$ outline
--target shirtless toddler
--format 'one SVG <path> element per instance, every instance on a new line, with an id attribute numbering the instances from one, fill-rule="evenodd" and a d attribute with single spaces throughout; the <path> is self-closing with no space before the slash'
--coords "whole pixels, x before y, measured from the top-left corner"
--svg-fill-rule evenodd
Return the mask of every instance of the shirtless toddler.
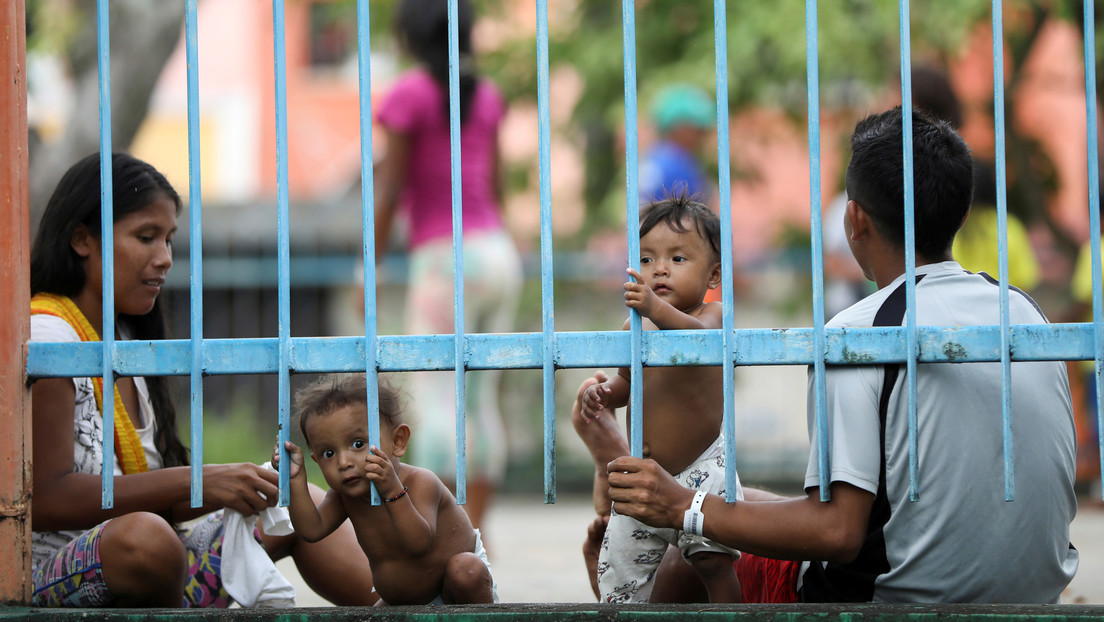
<path id="1" fill-rule="evenodd" d="M 430 471 L 401 463 L 412 431 L 401 419 L 397 392 L 382 382 L 379 389 L 380 419 L 380 447 L 369 447 L 366 381 L 362 374 L 327 377 L 296 394 L 300 425 L 314 461 L 320 466 L 329 488 L 323 501 L 316 507 L 308 490 L 302 451 L 292 442 L 286 442 L 290 465 L 291 493 L 289 512 L 296 531 L 304 540 L 314 542 L 333 532 L 348 516 L 371 566 L 375 588 L 382 600 L 377 603 L 395 605 L 491 603 L 497 601 L 494 583 L 478 531 L 473 529 L 466 513 L 438 477 Z M 377 486 L 382 502 L 374 507 L 371 503 L 371 483 Z M 273 465 L 278 464 L 279 452 L 274 450 Z"/>
<path id="2" fill-rule="evenodd" d="M 640 271 L 627 270 L 632 279 L 625 284 L 625 305 L 640 312 L 645 330 L 703 329 L 722 328 L 722 304 L 702 302 L 707 291 L 721 284 L 718 217 L 704 205 L 682 196 L 656 201 L 641 210 Z M 687 488 L 725 494 L 724 445 L 720 430 L 723 413 L 722 370 L 718 367 L 653 367 L 643 370 L 643 456 L 654 459 Z M 680 530 L 650 528 L 630 518 L 612 514 L 598 558 L 598 582 L 603 602 L 646 602 L 654 585 L 653 578 L 668 544 L 677 545 L 707 588 L 710 602 L 740 602 L 740 590 L 732 562 L 740 553 Z M 612 411 L 629 403 L 630 372 L 624 367 L 612 378 L 586 386 L 580 398 L 583 424 L 608 427 Z"/>

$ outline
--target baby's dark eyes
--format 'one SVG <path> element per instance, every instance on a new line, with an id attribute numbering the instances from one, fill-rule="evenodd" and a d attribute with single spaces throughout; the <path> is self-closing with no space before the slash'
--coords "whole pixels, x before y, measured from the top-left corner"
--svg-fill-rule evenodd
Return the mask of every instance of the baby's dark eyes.
<path id="1" fill-rule="evenodd" d="M 686 260 L 685 257 L 681 256 L 675 256 L 672 260 L 676 263 L 680 263 Z"/>
<path id="2" fill-rule="evenodd" d="M 365 441 L 361 440 L 362 439 L 357 439 L 352 443 L 352 447 L 355 449 L 363 449 L 366 445 Z"/>
<path id="3" fill-rule="evenodd" d="M 321 454 L 323 458 L 332 458 L 334 455 L 334 451 L 330 449 L 322 450 Z"/>
<path id="4" fill-rule="evenodd" d="M 648 264 L 652 262 L 652 259 L 649 257 L 642 257 L 640 261 L 642 265 L 643 264 Z"/>

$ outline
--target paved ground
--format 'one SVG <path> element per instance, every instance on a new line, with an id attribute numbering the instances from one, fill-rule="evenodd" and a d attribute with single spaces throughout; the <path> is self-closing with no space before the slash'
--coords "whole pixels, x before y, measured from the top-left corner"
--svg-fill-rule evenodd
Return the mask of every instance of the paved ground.
<path id="1" fill-rule="evenodd" d="M 501 500 L 493 509 L 486 534 L 494 573 L 502 602 L 525 603 L 594 603 L 595 599 L 587 581 L 580 551 L 583 534 L 594 514 L 588 498 L 561 498 L 557 504 L 545 505 L 539 495 L 531 497 L 510 497 Z M 1104 504 L 1097 502 L 1083 504 L 1072 526 L 1072 541 L 1081 553 L 1080 570 L 1063 597 L 1063 604 L 1104 604 Z M 282 571 L 297 582 L 298 602 L 299 606 L 324 606 L 328 604 L 301 583 L 290 559 L 279 563 Z"/>

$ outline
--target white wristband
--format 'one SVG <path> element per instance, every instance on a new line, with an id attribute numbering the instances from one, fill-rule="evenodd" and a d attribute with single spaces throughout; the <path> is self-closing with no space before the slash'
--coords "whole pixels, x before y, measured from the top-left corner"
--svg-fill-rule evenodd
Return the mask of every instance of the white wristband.
<path id="1" fill-rule="evenodd" d="M 700 511 L 707 494 L 704 490 L 698 490 L 695 495 L 689 509 L 684 513 L 683 526 L 683 531 L 696 536 L 703 536 L 704 518 L 704 514 Z"/>

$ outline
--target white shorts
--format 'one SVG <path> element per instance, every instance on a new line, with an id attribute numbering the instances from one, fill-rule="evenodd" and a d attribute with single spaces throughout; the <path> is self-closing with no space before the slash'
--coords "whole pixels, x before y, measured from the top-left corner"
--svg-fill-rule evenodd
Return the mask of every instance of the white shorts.
<path id="1" fill-rule="evenodd" d="M 698 552 L 722 552 L 737 560 L 740 552 L 704 538 L 694 536 L 679 529 L 650 527 L 632 518 L 612 512 L 599 553 L 598 578 L 602 601 L 608 603 L 647 602 L 654 585 L 655 573 L 669 545 L 678 546 L 685 560 Z M 680 484 L 692 490 L 700 490 L 724 496 L 726 492 L 724 455 L 725 449 L 723 436 L 719 436 L 704 453 L 676 477 Z M 737 499 L 743 499 L 738 476 L 733 484 L 737 490 Z"/>

